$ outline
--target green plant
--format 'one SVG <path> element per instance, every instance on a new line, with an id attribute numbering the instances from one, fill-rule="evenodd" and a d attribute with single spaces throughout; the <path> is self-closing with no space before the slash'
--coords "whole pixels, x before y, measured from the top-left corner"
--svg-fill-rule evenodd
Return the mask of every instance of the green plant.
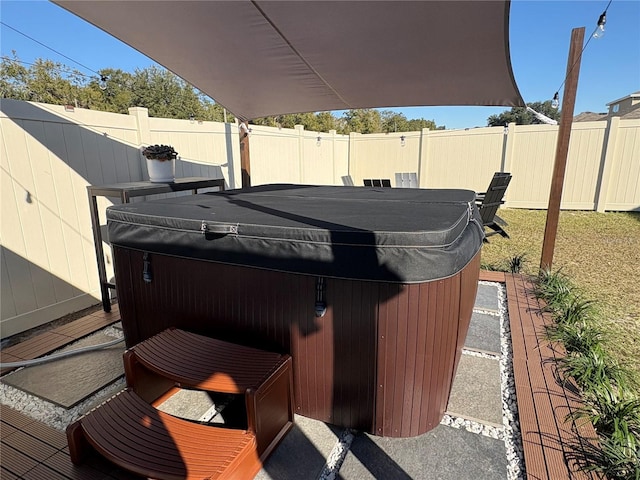
<path id="1" fill-rule="evenodd" d="M 594 455 L 595 463 L 582 465 L 585 469 L 597 471 L 612 479 L 627 480 L 640 480 L 640 469 L 638 465 L 640 454 L 640 398 L 634 393 L 635 381 L 629 370 L 622 366 L 607 353 L 604 333 L 599 326 L 598 310 L 594 301 L 585 299 L 565 274 L 559 272 L 541 271 L 535 286 L 535 295 L 546 303 L 545 309 L 552 314 L 555 323 L 547 327 L 546 332 L 548 340 L 562 342 L 567 354 L 557 360 L 560 371 L 567 377 L 572 377 L 583 392 L 583 405 L 569 414 L 568 419 L 588 418 L 598 433 L 601 447 Z"/>
<path id="2" fill-rule="evenodd" d="M 558 360 L 560 369 L 565 375 L 573 377 L 585 393 L 602 392 L 602 386 L 607 387 L 612 380 L 617 384 L 626 384 L 624 369 L 610 359 L 606 354 L 600 344 L 595 344 L 592 348 L 585 353 L 580 354 L 574 353 L 569 353 L 564 357 Z"/>
<path id="3" fill-rule="evenodd" d="M 567 352 L 576 353 L 584 355 L 593 350 L 601 349 L 604 333 L 593 324 L 583 321 L 572 323 L 557 323 L 552 325 L 547 328 L 547 338 L 552 341 L 562 342 Z"/>
<path id="4" fill-rule="evenodd" d="M 588 465 L 583 466 L 584 470 L 598 472 L 610 479 L 627 480 L 640 480 L 640 452 L 638 448 L 624 442 L 620 442 L 613 438 L 602 438 L 599 443 L 600 449 L 593 454 L 593 461 Z"/>
<path id="5" fill-rule="evenodd" d="M 595 304 L 592 300 L 588 300 L 583 298 L 573 290 L 570 295 L 563 298 L 556 307 L 555 321 L 559 323 L 568 324 L 587 321 L 593 319 L 596 313 Z"/>
<path id="6" fill-rule="evenodd" d="M 172 146 L 166 145 L 152 145 L 146 147 L 142 150 L 142 154 L 145 158 L 150 159 L 154 159 L 162 161 L 173 160 L 177 158 L 178 154 L 173 148 Z"/>
<path id="7" fill-rule="evenodd" d="M 508 271 L 515 274 L 519 273 L 523 270 L 526 260 L 527 254 L 523 252 L 515 255 L 509 259 L 508 264 Z"/>
<path id="8" fill-rule="evenodd" d="M 574 297 L 574 286 L 569 278 L 560 270 L 553 272 L 549 270 L 542 270 L 539 275 L 535 284 L 534 292 L 537 298 L 543 299 L 546 304 L 546 311 L 555 312 L 563 309 L 567 303 L 571 301 Z"/>

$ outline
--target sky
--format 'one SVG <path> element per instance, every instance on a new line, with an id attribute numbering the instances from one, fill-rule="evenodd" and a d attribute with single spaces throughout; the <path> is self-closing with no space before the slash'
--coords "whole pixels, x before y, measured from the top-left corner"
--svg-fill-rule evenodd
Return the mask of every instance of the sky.
<path id="1" fill-rule="evenodd" d="M 2 56 L 11 56 L 14 50 L 21 61 L 30 63 L 39 58 L 57 61 L 90 75 L 103 68 L 116 68 L 130 72 L 156 64 L 152 60 L 95 27 L 50 2 L 37 0 L 0 0 L 0 20 L 41 43 L 27 38 L 4 25 L 0 25 L 0 52 Z M 512 0 L 510 15 L 510 46 L 512 66 L 516 82 L 525 102 L 549 101 L 557 90 L 562 98 L 562 85 L 565 77 L 571 32 L 573 28 L 585 26 L 585 44 L 597 25 L 598 18 L 608 5 L 610 0 Z M 612 0 L 607 12 L 606 33 L 602 39 L 592 39 L 585 49 L 582 61 L 574 114 L 586 111 L 603 112 L 607 110 L 606 104 L 640 90 L 640 0 Z M 470 128 L 486 126 L 488 116 L 503 112 L 507 107 L 448 107 L 415 107 L 390 109 L 402 113 L 409 118 L 424 118 L 450 129 Z"/>

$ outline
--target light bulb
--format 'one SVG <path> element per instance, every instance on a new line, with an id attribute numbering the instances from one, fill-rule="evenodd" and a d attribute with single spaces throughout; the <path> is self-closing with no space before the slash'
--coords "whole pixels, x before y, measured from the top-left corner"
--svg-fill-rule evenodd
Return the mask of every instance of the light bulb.
<path id="1" fill-rule="evenodd" d="M 556 92 L 551 102 L 551 104 L 552 108 L 556 109 L 558 108 L 560 104 L 559 100 L 559 96 L 558 92 Z"/>
<path id="2" fill-rule="evenodd" d="M 107 82 L 108 78 L 106 75 L 101 75 L 99 82 L 99 88 L 102 90 L 106 90 L 107 86 Z"/>
<path id="3" fill-rule="evenodd" d="M 597 39 L 602 38 L 605 34 L 606 15 L 606 11 L 600 15 L 600 16 L 597 23 L 597 27 L 592 37 Z"/>

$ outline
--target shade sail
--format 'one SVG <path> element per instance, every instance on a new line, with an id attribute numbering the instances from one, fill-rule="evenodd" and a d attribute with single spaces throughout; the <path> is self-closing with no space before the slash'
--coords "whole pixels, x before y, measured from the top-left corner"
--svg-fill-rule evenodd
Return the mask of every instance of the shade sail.
<path id="1" fill-rule="evenodd" d="M 98 1 L 54 0 L 57 4 L 116 37 L 156 61 L 211 97 L 243 120 L 270 115 L 358 108 L 444 105 L 525 106 L 512 74 L 509 50 L 509 1 L 248 1 Z"/>

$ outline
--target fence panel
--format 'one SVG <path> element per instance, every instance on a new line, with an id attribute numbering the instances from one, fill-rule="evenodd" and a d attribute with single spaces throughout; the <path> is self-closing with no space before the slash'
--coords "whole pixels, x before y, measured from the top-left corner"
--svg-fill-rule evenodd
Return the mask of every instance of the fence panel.
<path id="1" fill-rule="evenodd" d="M 354 135 L 350 137 L 351 146 L 350 160 L 350 172 L 355 186 L 363 186 L 363 179 L 390 179 L 393 186 L 395 186 L 395 173 L 406 172 L 418 172 L 421 136 L 420 132 L 408 132 L 404 133 Z"/>
<path id="2" fill-rule="evenodd" d="M 99 302 L 98 278 L 86 186 L 147 179 L 146 163 L 139 153 L 140 144 L 172 144 L 181 156 L 176 165 L 177 176 L 225 177 L 228 188 L 241 186 L 238 125 L 209 122 L 149 118 L 146 109 L 136 108 L 125 115 L 2 99 L 0 107 L 0 141 L 1 337 L 6 337 Z M 252 183 L 302 183 L 342 185 L 342 176 L 350 175 L 357 186 L 366 178 L 388 178 L 395 184 L 395 172 L 418 172 L 421 187 L 485 189 L 495 171 L 509 171 L 514 175 L 506 196 L 508 208 L 547 208 L 558 127 L 545 125 L 511 126 L 506 133 L 502 126 L 453 131 L 430 131 L 348 136 L 304 131 L 302 127 L 291 129 L 251 126 L 250 147 Z M 589 122 L 573 124 L 562 204 L 562 209 L 640 210 L 640 120 L 614 120 L 607 122 Z M 100 198 L 98 203 L 101 216 L 114 199 Z M 110 249 L 105 245 L 108 276 L 112 276 Z"/>
<path id="3" fill-rule="evenodd" d="M 420 186 L 431 188 L 455 188 L 470 189 L 476 191 L 485 191 L 495 171 L 501 171 L 502 154 L 505 142 L 504 127 L 493 127 L 468 130 L 442 131 L 429 131 L 428 136 L 425 157 L 422 162 Z"/>
<path id="4" fill-rule="evenodd" d="M 611 147 L 615 149 L 615 160 L 611 166 L 611 176 L 609 180 L 607 199 L 605 208 L 609 210 L 640 210 L 640 120 L 620 121 L 615 145 Z"/>

